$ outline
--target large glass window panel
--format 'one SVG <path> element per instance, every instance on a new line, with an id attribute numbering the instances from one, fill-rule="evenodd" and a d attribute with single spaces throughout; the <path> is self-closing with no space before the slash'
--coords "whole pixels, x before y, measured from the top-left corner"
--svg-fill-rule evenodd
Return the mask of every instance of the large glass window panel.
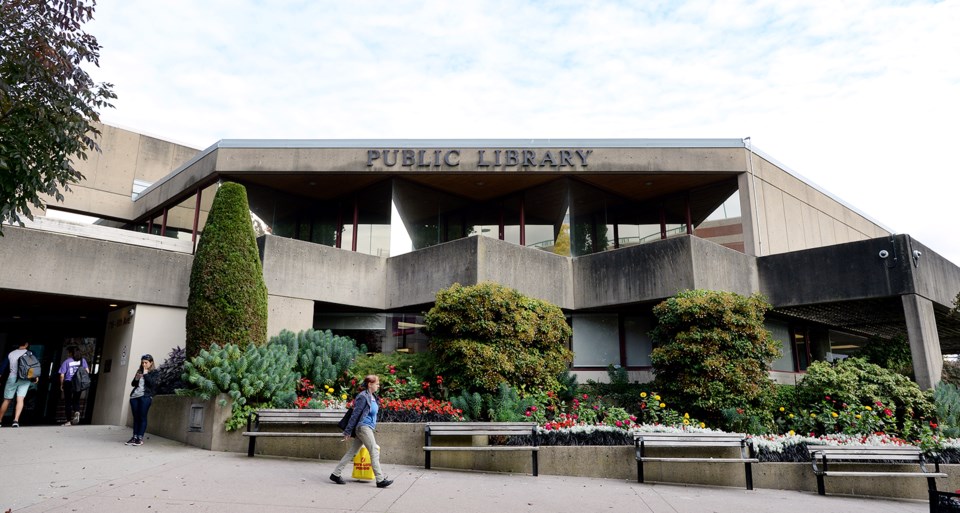
<path id="1" fill-rule="evenodd" d="M 620 365 L 620 351 L 618 317 L 616 314 L 581 314 L 573 316 L 573 333 L 572 342 L 574 354 L 574 367 L 585 367 L 615 365 Z"/>
<path id="2" fill-rule="evenodd" d="M 597 189 L 575 181 L 570 181 L 570 240 L 571 256 L 577 256 L 590 254 L 613 248 L 612 232 L 608 230 L 607 203 L 608 195 Z"/>
<path id="3" fill-rule="evenodd" d="M 653 343 L 649 333 L 653 327 L 653 318 L 650 316 L 625 316 L 623 325 L 627 362 L 627 366 L 651 366 L 650 354 L 653 349 Z"/>
<path id="4" fill-rule="evenodd" d="M 359 344 L 365 345 L 368 352 L 382 352 L 388 338 L 387 331 L 387 318 L 386 314 L 344 313 L 335 313 L 333 314 L 316 314 L 314 320 L 314 329 L 321 330 L 329 330 L 335 335 L 352 338 Z"/>
<path id="5" fill-rule="evenodd" d="M 561 179 L 528 190 L 523 194 L 524 201 L 525 243 L 528 247 L 532 247 L 570 257 L 569 216 L 568 202 L 569 196 L 568 188 L 569 180 Z"/>
<path id="6" fill-rule="evenodd" d="M 395 179 L 393 187 L 393 199 L 399 218 L 410 240 L 411 249 L 416 250 L 464 237 L 464 213 L 465 201 L 443 192 L 435 190 L 401 179 Z"/>
<path id="7" fill-rule="evenodd" d="M 770 331 L 774 340 L 778 343 L 782 352 L 782 356 L 773 362 L 772 367 L 773 370 L 790 372 L 795 370 L 793 347 L 791 340 L 789 325 L 786 323 L 772 319 L 768 319 L 765 323 L 766 329 Z"/>

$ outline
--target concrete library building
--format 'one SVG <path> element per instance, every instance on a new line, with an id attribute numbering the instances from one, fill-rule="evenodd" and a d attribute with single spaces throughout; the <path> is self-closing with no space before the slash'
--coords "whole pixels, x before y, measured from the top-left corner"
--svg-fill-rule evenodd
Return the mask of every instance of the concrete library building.
<path id="1" fill-rule="evenodd" d="M 128 385 L 144 352 L 162 363 L 173 348 L 184 345 L 190 269 L 218 184 L 228 180 L 246 186 L 268 291 L 268 334 L 314 328 L 352 337 L 376 352 L 427 351 L 422 319 L 438 291 L 455 283 L 497 282 L 562 307 L 572 327 L 573 372 L 582 380 L 606 380 L 608 365 L 626 368 L 632 380 L 651 380 L 651 307 L 680 291 L 695 288 L 763 294 L 774 307 L 765 321 L 784 352 L 771 368 L 771 379 L 790 384 L 799 379 L 812 361 L 845 358 L 876 341 L 901 337 L 909 340 L 917 383 L 928 389 L 940 380 L 944 355 L 960 353 L 960 322 L 948 315 L 960 287 L 960 268 L 906 234 L 896 234 L 739 139 L 403 140 L 222 140 L 201 151 L 120 128 L 102 125 L 101 152 L 77 164 L 85 179 L 71 187 L 62 203 L 48 197 L 48 214 L 20 226 L 6 224 L 0 244 L 0 343 L 6 353 L 25 338 L 44 363 L 44 376 L 55 375 L 68 347 L 77 346 L 92 365 L 93 387 L 84 397 L 83 422 L 125 425 L 129 416 Z M 30 393 L 23 421 L 36 424 L 64 421 L 57 380 L 44 378 Z"/>

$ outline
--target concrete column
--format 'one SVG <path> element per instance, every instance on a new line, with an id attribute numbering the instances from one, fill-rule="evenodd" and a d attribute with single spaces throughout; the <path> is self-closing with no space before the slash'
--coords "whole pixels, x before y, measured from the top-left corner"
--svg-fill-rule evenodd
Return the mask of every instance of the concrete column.
<path id="1" fill-rule="evenodd" d="M 916 381 L 921 388 L 926 390 L 934 387 L 941 379 L 943 361 L 932 301 L 915 294 L 901 295 L 904 310 Z"/>
<path id="2" fill-rule="evenodd" d="M 752 172 L 738 174 L 738 183 L 741 212 L 741 221 L 743 229 L 744 247 L 745 254 L 753 256 L 761 256 L 760 225 L 759 212 L 755 211 L 756 195 L 758 191 L 754 190 L 754 185 L 755 179 Z M 748 151 L 747 154 L 747 159 L 752 159 L 753 153 Z M 749 170 L 749 164 L 747 164 Z"/>
<path id="3" fill-rule="evenodd" d="M 296 332 L 313 328 L 314 304 L 312 300 L 272 295 L 268 295 L 268 339 L 279 334 L 284 329 Z"/>

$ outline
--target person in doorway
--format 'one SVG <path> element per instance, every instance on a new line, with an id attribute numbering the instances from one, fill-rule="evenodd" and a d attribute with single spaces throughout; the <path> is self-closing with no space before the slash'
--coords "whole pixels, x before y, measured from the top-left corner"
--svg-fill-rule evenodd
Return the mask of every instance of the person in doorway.
<path id="1" fill-rule="evenodd" d="M 4 390 L 2 406 L 0 404 L 0 422 L 6 414 L 11 401 L 16 400 L 12 427 L 19 427 L 19 419 L 23 409 L 25 396 L 26 396 L 31 382 L 30 380 L 18 378 L 17 373 L 19 358 L 28 351 L 29 342 L 24 341 L 19 344 L 18 348 L 10 352 L 7 357 L 4 367 L 9 367 L 9 372 Z M 38 378 L 33 381 L 38 381 Z"/>
<path id="2" fill-rule="evenodd" d="M 378 375 L 369 375 L 364 378 L 361 387 L 361 391 L 353 401 L 353 412 L 344 433 L 343 442 L 352 441 L 330 477 L 332 481 L 338 484 L 346 484 L 341 475 L 343 470 L 353 459 L 362 446 L 366 447 L 370 454 L 371 466 L 375 476 L 377 488 L 384 488 L 392 484 L 392 480 L 387 479 L 380 466 L 379 451 L 374 435 L 379 407 L 378 399 L 375 395 L 380 385 Z"/>
<path id="3" fill-rule="evenodd" d="M 67 350 L 68 356 L 62 363 L 59 369 L 61 395 L 64 401 L 64 408 L 67 420 L 62 426 L 71 426 L 79 423 L 80 419 L 79 403 L 81 392 L 74 389 L 72 381 L 79 368 L 84 368 L 89 374 L 89 366 L 85 359 L 80 357 L 79 350 L 76 346 L 70 346 Z"/>
<path id="4" fill-rule="evenodd" d="M 144 354 L 141 358 L 141 363 L 137 372 L 131 383 L 133 389 L 130 395 L 130 403 L 133 416 L 133 436 L 124 444 L 132 446 L 142 446 L 147 424 L 147 418 L 149 409 L 152 403 L 152 399 L 157 389 L 159 379 L 154 367 L 154 358 L 149 354 Z"/>

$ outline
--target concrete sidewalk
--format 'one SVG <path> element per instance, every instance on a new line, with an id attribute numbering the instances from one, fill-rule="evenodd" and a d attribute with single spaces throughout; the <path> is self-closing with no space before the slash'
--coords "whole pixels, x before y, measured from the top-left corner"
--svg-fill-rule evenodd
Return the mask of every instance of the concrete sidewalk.
<path id="1" fill-rule="evenodd" d="M 141 448 L 122 445 L 130 436 L 130 428 L 114 426 L 28 427 L 0 429 L 0 511 L 27 512 L 202 512 L 206 513 L 321 512 L 457 513 L 466 512 L 578 512 L 618 511 L 667 513 L 824 512 L 929 512 L 926 502 L 867 499 L 831 496 L 821 497 L 813 493 L 762 489 L 702 488 L 604 479 L 484 473 L 422 468 L 387 464 L 383 468 L 396 483 L 382 490 L 372 483 L 349 480 L 346 486 L 337 486 L 327 479 L 336 462 L 263 457 L 249 458 L 244 454 L 211 452 L 150 435 Z"/>

